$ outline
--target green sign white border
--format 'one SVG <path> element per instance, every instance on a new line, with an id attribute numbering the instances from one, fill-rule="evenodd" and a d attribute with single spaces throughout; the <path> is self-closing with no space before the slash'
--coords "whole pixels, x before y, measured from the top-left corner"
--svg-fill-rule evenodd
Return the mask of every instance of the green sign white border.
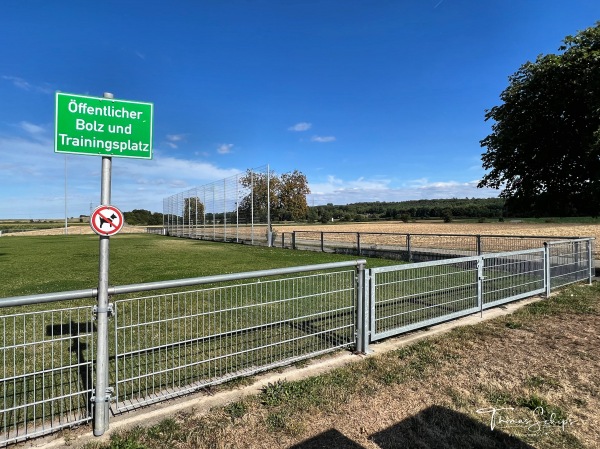
<path id="1" fill-rule="evenodd" d="M 57 91 L 55 95 L 55 115 L 54 138 L 54 152 L 57 154 L 71 154 L 87 156 L 120 157 L 120 158 L 139 159 L 150 160 L 153 158 L 154 104 L 150 102 L 145 102 L 111 98 L 99 97 Z M 65 96 L 71 98 L 75 97 L 78 98 L 104 102 L 110 102 L 114 104 L 135 104 L 148 106 L 150 109 L 149 142 L 149 156 L 139 156 L 125 155 L 109 152 L 101 152 L 95 153 L 63 150 L 58 148 L 59 116 L 59 96 Z"/>

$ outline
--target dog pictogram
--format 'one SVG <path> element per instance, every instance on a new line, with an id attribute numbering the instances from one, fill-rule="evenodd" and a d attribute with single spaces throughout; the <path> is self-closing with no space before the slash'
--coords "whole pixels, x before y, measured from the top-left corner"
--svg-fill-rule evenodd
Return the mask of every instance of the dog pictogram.
<path id="1" fill-rule="evenodd" d="M 99 220 L 100 224 L 99 226 L 101 229 L 104 225 L 105 224 L 109 224 L 109 226 L 114 227 L 115 227 L 114 223 L 112 222 L 119 217 L 113 213 L 110 217 L 110 218 L 99 215 Z"/>

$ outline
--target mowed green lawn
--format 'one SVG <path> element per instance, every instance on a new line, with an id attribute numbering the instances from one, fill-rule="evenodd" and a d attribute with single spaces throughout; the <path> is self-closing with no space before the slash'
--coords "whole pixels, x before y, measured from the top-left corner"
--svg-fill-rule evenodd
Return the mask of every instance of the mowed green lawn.
<path id="1" fill-rule="evenodd" d="M 356 257 L 315 252 L 297 251 L 277 248 L 255 247 L 239 244 L 190 240 L 146 234 L 123 234 L 110 238 L 110 286 L 167 280 L 295 266 L 300 266 L 356 259 Z M 71 236 L 0 237 L 0 269 L 2 281 L 0 285 L 0 298 L 25 295 L 93 288 L 98 285 L 99 237 L 94 235 L 77 235 Z M 368 267 L 393 264 L 397 262 L 369 258 Z"/>

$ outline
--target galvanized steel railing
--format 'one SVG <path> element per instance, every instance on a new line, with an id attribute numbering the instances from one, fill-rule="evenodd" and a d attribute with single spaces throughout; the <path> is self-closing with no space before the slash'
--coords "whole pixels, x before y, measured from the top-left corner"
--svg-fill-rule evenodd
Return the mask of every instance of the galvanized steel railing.
<path id="1" fill-rule="evenodd" d="M 370 342 L 473 313 L 511 301 L 542 293 L 570 283 L 593 279 L 592 238 L 548 242 L 545 247 L 364 270 L 365 260 L 112 287 L 107 292 L 114 298 L 110 308 L 108 378 L 113 412 L 117 413 L 190 392 L 206 386 L 262 371 L 344 347 L 353 347 L 361 352 L 368 352 Z M 0 307 L 15 308 L 0 317 L 2 371 L 0 375 L 0 444 L 7 444 L 91 421 L 94 404 L 96 341 L 101 337 L 97 334 L 92 304 L 71 306 L 67 302 L 52 308 L 35 304 L 97 297 L 97 289 L 0 299 Z M 17 307 L 31 305 L 25 313 Z M 144 297 L 131 296 L 144 292 Z"/>
<path id="2" fill-rule="evenodd" d="M 116 301 L 114 323 L 115 353 L 115 389 L 116 413 L 193 391 L 238 377 L 252 374 L 354 344 L 355 340 L 356 272 L 352 270 L 327 271 L 292 277 L 274 278 L 276 270 L 240 284 L 215 286 L 193 291 L 162 294 Z M 357 263 L 352 262 L 336 266 L 356 267 Z M 312 270 L 325 270 L 322 266 Z"/>
<path id="3" fill-rule="evenodd" d="M 0 317 L 0 359 L 2 363 L 0 375 L 0 443 L 12 442 L 45 434 L 58 429 L 87 422 L 91 419 L 92 405 L 90 401 L 94 383 L 94 364 L 95 330 L 92 318 L 92 306 L 61 309 L 53 309 L 24 313 L 12 313 Z"/>
<path id="4" fill-rule="evenodd" d="M 202 387 L 293 362 L 354 344 L 356 327 L 357 279 L 364 268 L 365 260 L 353 261 L 111 287 L 108 292 L 111 296 L 203 285 L 202 289 L 149 295 L 141 298 L 117 299 L 109 307 L 112 323 L 107 337 L 98 335 L 94 318 L 96 306 L 71 307 L 63 303 L 63 307 L 26 313 L 8 313 L 0 317 L 1 335 L 0 360 L 4 361 L 0 375 L 0 445 L 19 441 L 90 421 L 94 404 L 96 359 L 95 348 L 97 340 L 108 337 L 109 345 L 106 377 L 112 393 L 108 395 L 115 413 L 186 393 Z M 98 297 L 97 289 L 74 291 L 0 299 L 0 307 L 33 306 L 52 302 Z"/>
<path id="5" fill-rule="evenodd" d="M 547 243 L 543 248 L 450 259 L 443 261 L 437 261 L 370 269 L 365 272 L 365 283 L 370 299 L 368 318 L 370 325 L 370 338 L 364 341 L 374 341 L 464 316 L 509 302 L 543 293 L 549 295 L 551 290 L 567 284 L 587 280 L 590 284 L 593 276 L 592 239 L 575 239 Z M 368 352 L 367 343 L 361 350 Z"/>
<path id="6" fill-rule="evenodd" d="M 379 256 L 411 262 L 420 262 L 486 254 L 540 248 L 547 242 L 573 240 L 579 237 L 490 235 L 446 234 L 424 234 L 369 232 L 347 232 L 296 230 L 291 232 L 283 232 L 279 240 L 282 248 L 303 249 L 349 254 L 355 254 L 359 256 Z"/>

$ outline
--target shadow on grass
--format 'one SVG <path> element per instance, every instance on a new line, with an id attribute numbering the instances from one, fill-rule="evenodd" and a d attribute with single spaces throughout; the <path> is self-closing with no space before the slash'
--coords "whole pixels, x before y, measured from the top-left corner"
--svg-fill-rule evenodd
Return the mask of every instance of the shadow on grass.
<path id="1" fill-rule="evenodd" d="M 419 449 L 535 449 L 528 444 L 497 429 L 491 430 L 489 425 L 485 425 L 464 414 L 439 406 L 432 406 L 415 415 L 370 436 L 369 440 L 382 449 L 412 448 Z M 334 428 L 288 449 L 311 449 L 324 448 L 363 449 L 365 448 L 346 437 Z"/>
<path id="2" fill-rule="evenodd" d="M 310 439 L 296 445 L 290 447 L 289 449 L 322 449 L 326 448 L 345 449 L 365 449 L 360 445 L 351 440 L 335 429 L 331 429 Z"/>

